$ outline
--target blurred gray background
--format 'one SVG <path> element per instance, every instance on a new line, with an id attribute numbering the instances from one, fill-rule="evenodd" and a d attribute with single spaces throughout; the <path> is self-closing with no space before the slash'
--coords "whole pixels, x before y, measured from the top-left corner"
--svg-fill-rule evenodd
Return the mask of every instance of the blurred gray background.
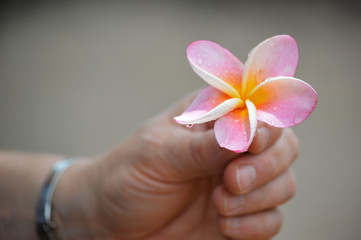
<path id="1" fill-rule="evenodd" d="M 0 149 L 45 152 L 74 156 L 88 156 L 97 155 L 115 146 L 130 134 L 143 122 L 189 92 L 206 85 L 190 68 L 186 59 L 186 46 L 194 40 L 205 39 L 217 42 L 230 50 L 244 62 L 249 50 L 268 37 L 286 33 L 297 39 L 300 50 L 300 62 L 296 76 L 310 83 L 318 92 L 319 101 L 315 111 L 307 121 L 294 128 L 301 142 L 301 155 L 294 165 L 298 180 L 298 193 L 294 200 L 284 206 L 285 223 L 283 229 L 276 239 L 280 240 L 293 239 L 361 239 L 361 126 L 361 80 L 360 76 L 361 40 L 361 10 L 353 2 L 302 2 L 292 3 L 284 1 L 253 2 L 237 1 L 137 1 L 121 2 L 101 1 L 27 1 L 0 5 Z"/>

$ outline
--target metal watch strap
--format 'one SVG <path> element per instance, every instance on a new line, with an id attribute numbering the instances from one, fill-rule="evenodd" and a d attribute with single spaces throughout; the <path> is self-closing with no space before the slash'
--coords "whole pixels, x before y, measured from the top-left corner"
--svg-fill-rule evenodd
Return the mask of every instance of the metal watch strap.
<path id="1" fill-rule="evenodd" d="M 42 188 L 41 194 L 38 203 L 36 211 L 36 230 L 40 239 L 43 240 L 58 240 L 55 234 L 56 224 L 51 220 L 52 200 L 54 191 L 57 184 L 63 172 L 78 159 L 76 158 L 70 158 L 57 162 L 53 165 L 51 173 L 44 184 Z"/>

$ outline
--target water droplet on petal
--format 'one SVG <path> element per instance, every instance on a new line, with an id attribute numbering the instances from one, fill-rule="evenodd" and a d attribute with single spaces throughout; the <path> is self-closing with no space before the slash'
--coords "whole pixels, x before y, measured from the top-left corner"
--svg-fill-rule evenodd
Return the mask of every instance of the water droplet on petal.
<path id="1" fill-rule="evenodd" d="M 194 125 L 192 124 L 187 124 L 185 126 L 188 128 L 190 128 Z"/>
<path id="2" fill-rule="evenodd" d="M 294 124 L 298 124 L 302 122 L 305 118 L 303 113 L 301 112 L 296 112 L 295 116 L 294 117 Z"/>
<path id="3" fill-rule="evenodd" d="M 273 106 L 272 110 L 273 109 L 275 112 L 277 110 L 277 106 Z"/>
<path id="4" fill-rule="evenodd" d="M 202 64 L 203 60 L 204 59 L 200 58 L 198 60 L 198 64 Z"/>
<path id="5" fill-rule="evenodd" d="M 246 131 L 243 131 L 243 135 L 246 135 L 247 134 Z"/>

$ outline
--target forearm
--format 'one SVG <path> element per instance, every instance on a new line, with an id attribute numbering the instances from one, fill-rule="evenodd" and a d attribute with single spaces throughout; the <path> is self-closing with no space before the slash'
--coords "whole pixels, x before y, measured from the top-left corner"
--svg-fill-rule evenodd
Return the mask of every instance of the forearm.
<path id="1" fill-rule="evenodd" d="M 35 154 L 29 154 L 10 152 L 0 152 L 0 239 L 37 239 L 35 228 L 35 215 L 36 207 L 41 188 L 47 177 L 53 164 L 64 157 L 59 156 Z"/>
<path id="2" fill-rule="evenodd" d="M 50 173 L 54 163 L 64 158 L 60 156 L 35 154 L 29 154 L 10 152 L 0 152 L 0 239 L 23 239 L 36 240 L 38 239 L 35 228 L 36 208 L 43 185 Z M 103 227 L 102 217 L 98 214 L 99 206 L 97 206 L 96 191 L 100 172 L 101 162 L 97 161 L 90 161 L 84 159 L 70 166 L 61 177 L 55 189 L 52 204 L 52 219 L 56 224 L 56 233 L 60 239 L 104 239 L 105 233 Z"/>

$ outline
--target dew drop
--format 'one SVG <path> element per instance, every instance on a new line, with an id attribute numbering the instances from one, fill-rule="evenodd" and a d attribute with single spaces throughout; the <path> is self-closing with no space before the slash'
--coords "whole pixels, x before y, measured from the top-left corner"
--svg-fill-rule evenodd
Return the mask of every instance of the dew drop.
<path id="1" fill-rule="evenodd" d="M 188 128 L 190 128 L 194 125 L 192 124 L 187 124 L 185 126 Z"/>
<path id="2" fill-rule="evenodd" d="M 305 119 L 303 114 L 301 113 L 303 112 L 296 112 L 295 116 L 294 117 L 294 124 L 298 124 L 300 123 Z"/>
<path id="3" fill-rule="evenodd" d="M 198 64 L 202 64 L 203 60 L 204 59 L 200 58 L 198 60 Z"/>
<path id="4" fill-rule="evenodd" d="M 278 109 L 277 108 L 276 106 L 272 106 L 274 107 L 272 108 L 274 111 Z"/>
<path id="5" fill-rule="evenodd" d="M 243 131 L 243 135 L 246 135 L 247 134 L 246 131 Z"/>

